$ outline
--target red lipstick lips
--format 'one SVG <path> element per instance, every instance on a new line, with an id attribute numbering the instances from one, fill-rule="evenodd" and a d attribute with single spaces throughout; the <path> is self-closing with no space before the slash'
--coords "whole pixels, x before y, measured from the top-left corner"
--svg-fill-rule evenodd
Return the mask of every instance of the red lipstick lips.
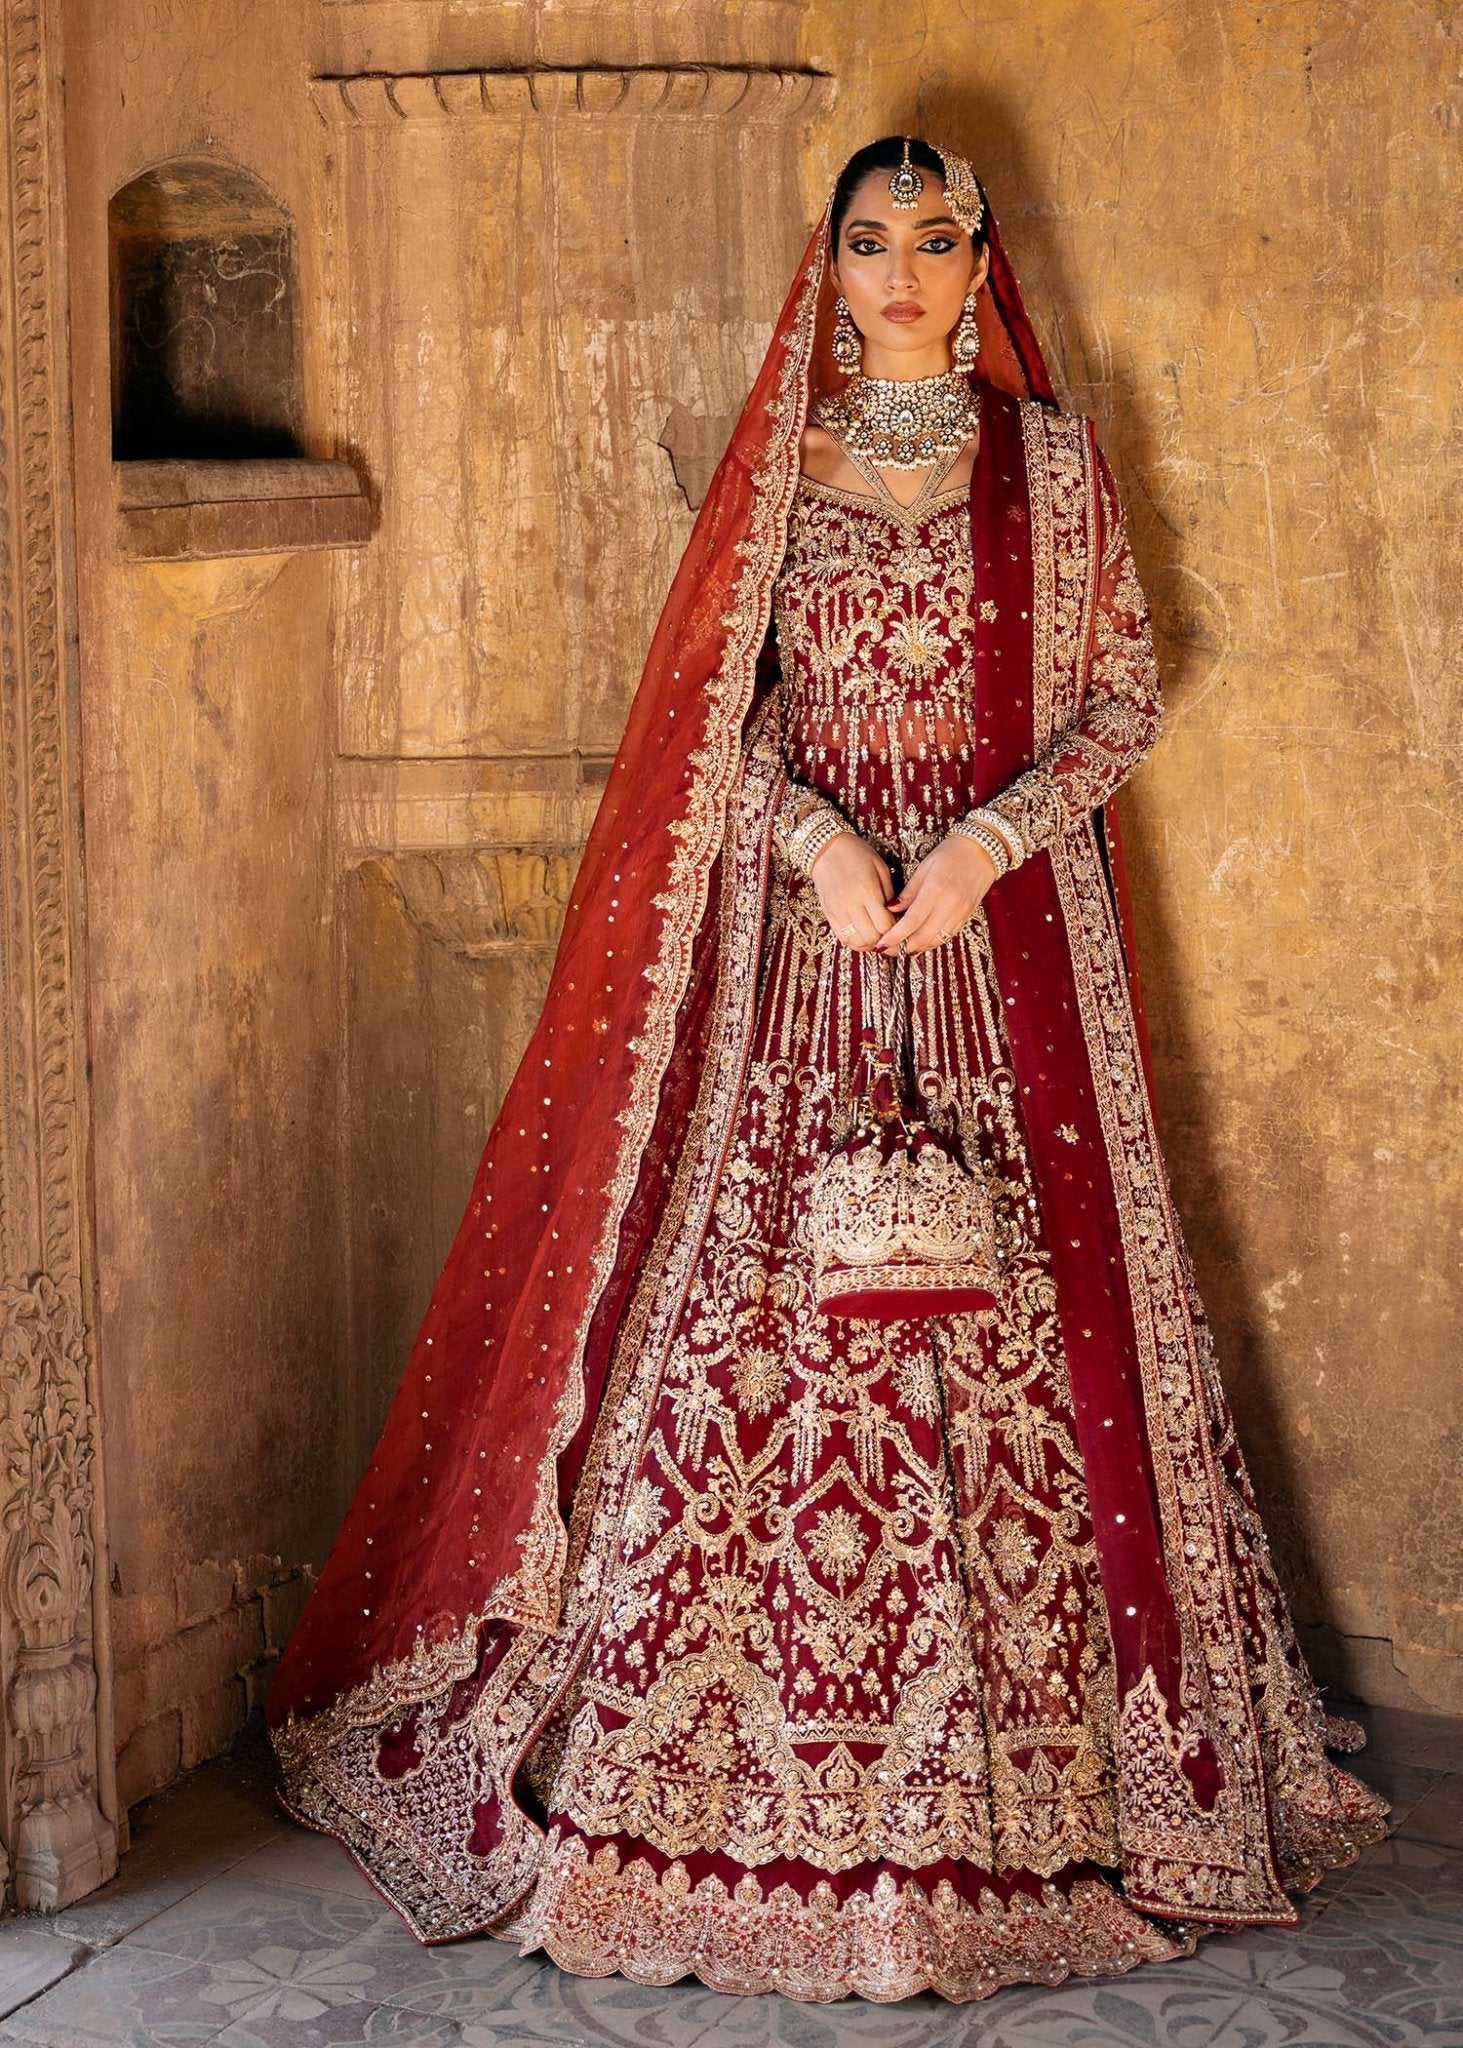
<path id="1" fill-rule="evenodd" d="M 882 317 L 892 321 L 913 322 L 925 317 L 925 309 L 917 305 L 906 302 L 892 302 L 882 309 Z"/>

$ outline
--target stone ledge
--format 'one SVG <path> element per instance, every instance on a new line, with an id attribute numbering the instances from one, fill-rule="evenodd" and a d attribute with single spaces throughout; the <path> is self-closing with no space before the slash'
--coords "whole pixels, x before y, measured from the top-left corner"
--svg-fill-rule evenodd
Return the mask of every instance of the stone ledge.
<path id="1" fill-rule="evenodd" d="M 362 545 L 371 538 L 372 510 L 358 473 L 349 463 L 292 457 L 228 460 L 171 459 L 112 463 L 119 549 L 126 558 L 138 560 L 198 560 Z"/>
<path id="2" fill-rule="evenodd" d="M 828 110 L 834 92 L 830 74 L 799 68 L 706 63 L 662 66 L 532 66 L 432 72 L 370 72 L 352 75 L 318 75 L 309 80 L 312 100 L 321 121 L 361 124 L 508 116 L 620 118 L 631 116 L 736 117 L 743 121 L 806 119 Z"/>
<path id="3" fill-rule="evenodd" d="M 563 854 L 577 864 L 608 780 L 613 757 L 568 749 L 560 755 L 474 757 L 341 756 L 338 775 L 340 850 L 348 864 L 375 854 L 448 851 Z"/>

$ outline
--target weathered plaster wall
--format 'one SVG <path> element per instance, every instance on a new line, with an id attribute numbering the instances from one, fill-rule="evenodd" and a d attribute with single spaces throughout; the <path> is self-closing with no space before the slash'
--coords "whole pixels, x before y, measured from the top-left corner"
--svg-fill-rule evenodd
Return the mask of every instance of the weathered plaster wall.
<path id="1" fill-rule="evenodd" d="M 1457 1371 L 1460 1027 L 1458 427 L 1458 9 L 1434 0 L 1149 8 L 1097 0 L 986 10 L 968 0 L 814 0 L 805 55 L 839 77 L 839 103 L 809 159 L 808 210 L 847 151 L 872 135 L 913 125 L 969 153 L 982 173 L 1067 403 L 1094 415 L 1124 487 L 1159 630 L 1170 713 L 1167 735 L 1126 799 L 1169 1164 L 1261 1501 L 1316 1664 L 1375 1697 L 1463 1708 L 1463 1495 Z"/>
<path id="2" fill-rule="evenodd" d="M 335 1001 L 330 961 L 328 557 L 314 552 L 147 564 L 122 558 L 113 503 L 107 214 L 111 194 L 153 163 L 194 153 L 247 165 L 298 222 L 302 294 L 312 293 L 315 213 L 311 123 L 279 118 L 280 79 L 305 68 L 297 10 L 276 6 L 177 11 L 81 3 L 67 7 L 66 65 L 84 805 L 104 1469 L 115 1514 L 109 1530 L 120 1793 L 129 1803 L 225 1744 L 242 1723 L 291 1621 L 339 1498 L 340 1260 L 334 1223 Z M 315 389 L 314 322 L 302 321 L 303 389 Z"/>

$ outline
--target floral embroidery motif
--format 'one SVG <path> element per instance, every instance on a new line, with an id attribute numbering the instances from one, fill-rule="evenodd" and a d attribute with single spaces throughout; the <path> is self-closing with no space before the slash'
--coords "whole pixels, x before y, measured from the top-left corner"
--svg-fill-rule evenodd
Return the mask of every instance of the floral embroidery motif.
<path id="1" fill-rule="evenodd" d="M 803 479 L 793 504 L 788 543 L 774 591 L 774 615 L 783 676 L 783 747 L 792 781 L 779 819 L 777 844 L 784 857 L 789 836 L 815 810 L 831 810 L 890 858 L 909 863 L 939 839 L 968 804 L 972 757 L 974 572 L 965 493 L 936 496 L 915 516 L 868 496 L 832 490 Z"/>
<path id="2" fill-rule="evenodd" d="M 835 1128 L 848 1084 L 838 1050 L 883 992 L 830 941 L 813 889 L 777 853 L 785 818 L 804 804 L 845 804 L 896 856 L 962 801 L 959 632 L 946 633 L 952 666 L 913 677 L 882 658 L 853 709 L 812 665 L 774 695 L 747 739 L 723 853 L 718 981 L 700 1083 L 661 1228 L 630 1298 L 568 1522 L 563 1608 L 555 1618 L 427 1652 L 278 1739 L 293 1808 L 348 1841 L 420 1930 L 438 1937 L 492 1926 L 581 1966 L 834 1997 L 878 1983 L 972 1997 L 989 1982 L 1115 1967 L 1168 1938 L 1134 1909 L 1196 1920 L 1275 1914 L 1261 1834 L 1269 1814 L 1280 1877 L 1300 1887 L 1382 1830 L 1381 1803 L 1320 1753 L 1325 1728 L 1267 1556 L 1145 1114 L 1119 946 L 1086 814 L 1048 844 L 1072 943 L 1108 1156 L 1120 1167 L 1125 1260 L 1138 1303 L 1170 1579 L 1181 1592 L 1195 1726 L 1217 1744 L 1234 1786 L 1223 1820 L 1234 1861 L 1192 1862 L 1202 1832 L 1176 1781 L 1191 1731 L 1146 1718 L 1141 1692 L 1119 1712 L 1047 1261 L 982 920 L 920 963 L 912 991 L 921 1087 L 954 1141 L 981 1150 L 1002 1193 L 1010 1286 L 994 1315 L 932 1322 L 922 1345 L 851 1327 L 846 1345 L 822 1349 L 769 1188 Z M 1085 452 L 1085 423 L 1023 405 L 1032 497 L 1039 748 L 1077 718 L 1099 637 L 1098 565 L 1130 624 L 1120 551 L 1092 512 L 1110 489 Z M 716 1850 L 743 1857 L 736 1884 L 698 1873 L 696 1796 L 722 1800 Z M 890 523 L 858 544 L 940 555 L 940 506 L 925 521 Z M 836 1893 L 815 1878 L 891 1853 L 911 1871 Z M 578 1841 L 595 1814 L 645 1844 L 644 1858 Z M 1066 1888 L 1066 1861 L 1122 1867 L 1128 1902 L 1097 1878 Z M 871 743 L 852 768 L 828 728 L 855 711 Z M 953 1857 L 981 1872 L 981 1898 L 959 1896 L 932 1871 Z M 900 645 L 899 605 L 856 629 L 882 655 Z M 767 1888 L 756 1868 L 790 1851 L 809 1881 Z M 934 645 L 928 578 L 904 613 Z M 1145 1756 L 1162 1797 L 1144 1807 Z"/>
<path id="3" fill-rule="evenodd" d="M 886 1868 L 867 1887 L 840 1896 L 826 1881 L 815 1884 L 805 1901 L 790 1884 L 767 1887 L 750 1871 L 731 1884 L 716 1874 L 694 1880 L 679 1860 L 660 1872 L 644 1857 L 624 1861 L 613 1844 L 594 1849 L 555 1828 L 545 1849 L 544 1868 L 529 1908 L 491 1930 L 527 1952 L 542 1946 L 560 1966 L 591 1976 L 614 1970 L 643 1983 L 665 1984 L 690 1971 L 715 1990 L 730 1993 L 775 1993 L 828 2002 L 852 1995 L 892 2002 L 928 1988 L 953 2001 L 980 2000 L 1012 1982 L 1060 1983 L 1071 1975 L 1116 1975 L 1147 1961 L 1166 1961 L 1194 1953 L 1198 1931 L 1179 1925 L 1161 1928 L 1136 1913 L 1108 1886 L 1093 1878 L 1021 1888 L 987 1876 L 959 1890 L 949 1877 L 898 1879 Z"/>

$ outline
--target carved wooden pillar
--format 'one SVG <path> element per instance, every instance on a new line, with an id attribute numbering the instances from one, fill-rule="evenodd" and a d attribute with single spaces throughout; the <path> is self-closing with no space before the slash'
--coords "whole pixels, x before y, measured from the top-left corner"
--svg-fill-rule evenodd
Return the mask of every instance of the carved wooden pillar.
<path id="1" fill-rule="evenodd" d="M 70 505 L 65 239 L 56 0 L 3 0 L 0 23 L 5 178 L 0 200 L 0 426 L 0 911 L 3 915 L 3 1009 L 0 1013 L 0 1653 L 0 1865 L 7 1901 L 28 1909 L 57 1909 L 102 1882 L 117 1865 L 104 1634 L 98 1623 L 100 1541 L 86 1158 L 88 1126 L 82 991 L 78 982 L 81 885 Z"/>

